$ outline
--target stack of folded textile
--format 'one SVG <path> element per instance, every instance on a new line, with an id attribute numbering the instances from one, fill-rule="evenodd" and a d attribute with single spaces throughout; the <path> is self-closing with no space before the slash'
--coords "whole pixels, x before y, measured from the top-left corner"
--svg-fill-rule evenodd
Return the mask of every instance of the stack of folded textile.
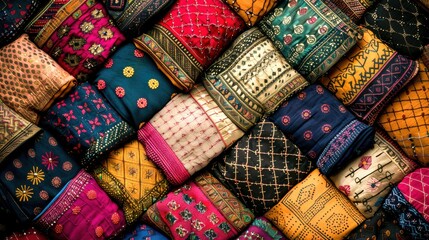
<path id="1" fill-rule="evenodd" d="M 0 0 L 0 108 L 0 237 L 7 239 L 322 239 L 429 239 L 429 85 L 429 2 L 424 0 L 251 0 Z"/>

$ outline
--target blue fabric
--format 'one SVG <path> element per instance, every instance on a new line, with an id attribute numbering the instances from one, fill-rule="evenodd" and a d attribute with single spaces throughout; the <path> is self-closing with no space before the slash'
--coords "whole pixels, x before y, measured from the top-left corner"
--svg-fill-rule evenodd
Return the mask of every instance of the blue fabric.
<path id="1" fill-rule="evenodd" d="M 167 240 L 169 239 L 151 227 L 145 224 L 139 224 L 133 231 L 127 234 L 123 237 L 123 239 L 130 240 Z"/>

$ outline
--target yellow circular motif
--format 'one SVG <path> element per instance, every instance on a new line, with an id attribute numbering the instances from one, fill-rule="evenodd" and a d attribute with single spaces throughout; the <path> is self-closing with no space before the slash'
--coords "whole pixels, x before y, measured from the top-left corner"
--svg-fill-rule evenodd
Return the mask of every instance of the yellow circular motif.
<path id="1" fill-rule="evenodd" d="M 148 86 L 152 89 L 157 89 L 159 87 L 159 83 L 158 80 L 154 79 L 150 79 L 148 82 Z"/>
<path id="2" fill-rule="evenodd" d="M 134 72 L 134 68 L 130 66 L 128 66 L 124 68 L 123 71 L 123 75 L 126 77 L 131 78 L 133 76 Z"/>

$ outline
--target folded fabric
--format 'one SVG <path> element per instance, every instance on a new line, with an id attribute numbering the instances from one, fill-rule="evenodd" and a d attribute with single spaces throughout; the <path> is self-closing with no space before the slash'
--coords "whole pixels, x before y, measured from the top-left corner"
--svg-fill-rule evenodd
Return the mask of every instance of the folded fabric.
<path id="1" fill-rule="evenodd" d="M 429 0 L 418 0 L 421 4 L 422 8 L 423 6 L 428 12 L 429 10 Z"/>
<path id="2" fill-rule="evenodd" d="M 35 220 L 35 225 L 49 234 L 53 239 L 108 239 L 113 237 L 119 233 L 125 226 L 125 218 L 122 212 L 115 203 L 111 201 L 106 193 L 99 187 L 94 179 L 85 171 L 81 170 L 76 177 L 71 180 L 62 190 L 60 194 L 51 202 Z"/>
<path id="3" fill-rule="evenodd" d="M 421 58 L 426 67 L 428 67 L 429 69 L 429 44 L 425 46 L 423 51 L 422 56 Z M 428 2 L 429 4 L 429 1 Z"/>
<path id="4" fill-rule="evenodd" d="M 124 212 L 127 224 L 132 224 L 144 211 L 168 192 L 169 188 L 168 182 L 160 170 L 147 157 L 143 145 L 136 140 L 133 140 L 122 147 L 112 151 L 106 160 L 102 161 L 102 166 L 96 168 L 92 174 L 99 185 L 114 200 L 120 204 L 121 208 Z"/>
<path id="5" fill-rule="evenodd" d="M 98 89 L 106 98 L 112 106 L 121 116 L 126 121 L 131 124 L 134 128 L 139 129 L 139 126 L 150 120 L 151 117 L 164 107 L 171 98 L 174 93 L 178 91 L 165 75 L 159 70 L 151 58 L 138 49 L 131 43 L 122 47 L 110 58 L 109 58 L 101 71 L 97 72 L 95 83 Z"/>
<path id="6" fill-rule="evenodd" d="M 400 226 L 411 235 L 413 239 L 422 240 L 429 239 L 429 224 L 416 208 L 408 202 L 402 192 L 397 188 L 399 187 L 394 187 L 390 194 L 386 199 L 383 205 L 383 209 L 387 212 L 390 213 L 392 218 L 396 218 L 398 221 Z"/>
<path id="7" fill-rule="evenodd" d="M 319 170 L 315 169 L 309 176 L 295 186 L 292 190 L 288 192 L 278 204 L 265 214 L 265 217 L 273 223 L 277 228 L 281 230 L 288 239 L 342 239 L 347 236 L 350 232 L 365 220 L 365 219 L 349 200 L 332 184 L 328 178 L 321 174 Z"/>
<path id="8" fill-rule="evenodd" d="M 48 110 L 41 120 L 41 125 L 50 129 L 59 136 L 67 148 L 68 151 L 72 151 L 76 154 L 86 154 L 80 160 L 83 166 L 88 168 L 104 154 L 115 147 L 125 142 L 135 134 L 135 130 L 120 117 L 96 88 L 88 83 L 83 83 L 76 88 L 67 98 L 59 101 Z"/>
<path id="9" fill-rule="evenodd" d="M 379 38 L 401 54 L 408 56 L 413 59 L 419 58 L 425 45 L 429 44 L 429 16 L 427 12 L 418 5 L 416 1 L 398 0 L 379 0 L 374 6 L 364 14 L 364 24 L 376 34 Z"/>
<path id="10" fill-rule="evenodd" d="M 189 94 L 179 94 L 175 97 L 145 125 L 138 132 L 138 137 L 145 147 L 148 156 L 156 165 L 162 169 L 170 183 L 177 185 L 184 183 L 189 177 L 207 165 L 210 161 L 221 153 L 245 134 L 239 129 L 221 110 L 210 96 L 202 85 L 196 85 Z"/>
<path id="11" fill-rule="evenodd" d="M 337 169 L 341 169 L 343 165 L 348 163 L 348 161 L 358 156 L 373 146 L 374 140 L 374 129 L 361 122 L 340 103 L 330 92 L 320 85 L 312 84 L 283 104 L 281 108 L 273 114 L 270 118 L 291 141 L 295 143 L 302 152 L 308 156 L 310 160 L 317 160 L 317 165 L 323 174 L 329 174 Z"/>
<path id="12" fill-rule="evenodd" d="M 401 228 L 398 221 L 383 210 L 381 207 L 374 215 L 373 217 L 364 221 L 361 225 L 348 235 L 346 239 L 353 240 L 364 240 L 371 239 L 378 240 L 376 239 L 389 240 L 412 240 L 411 235 L 406 231 Z"/>
<path id="13" fill-rule="evenodd" d="M 263 16 L 264 16 L 273 8 L 277 5 L 278 0 L 254 0 L 250 1 L 244 0 L 225 0 L 226 3 L 231 6 L 234 11 L 243 19 L 248 27 L 250 27 L 254 25 L 261 20 Z"/>
<path id="14" fill-rule="evenodd" d="M 226 115 L 238 126 L 244 131 L 246 131 L 258 122 L 264 114 L 270 114 L 275 111 L 280 104 L 295 93 L 308 85 L 308 82 L 290 66 L 273 44 L 258 28 L 254 27 L 240 35 L 232 44 L 228 50 L 205 72 L 203 83 L 209 93 Z"/>
<path id="15" fill-rule="evenodd" d="M 202 71 L 210 65 L 230 43 L 245 27 L 243 20 L 226 4 L 221 0 L 177 0 L 168 11 L 164 13 L 164 17 L 145 33 L 134 40 L 139 48 L 148 53 L 155 61 L 160 69 L 164 72 L 174 85 L 185 91 L 189 91 L 197 80 Z"/>
<path id="16" fill-rule="evenodd" d="M 0 170 L 0 183 L 3 187 L 0 190 L 3 196 L 7 198 L 7 201 L 13 202 L 17 205 L 15 211 L 21 221 L 26 221 L 33 220 L 53 199 L 61 190 L 63 186 L 79 172 L 80 168 L 75 159 L 66 153 L 66 152 L 50 132 L 44 130 L 42 133 L 29 140 L 6 158 Z"/>
<path id="17" fill-rule="evenodd" d="M 13 42 L 0 49 L 0 63 L 2 67 L 0 74 L 0 97 L 3 102 L 19 114 L 32 123 L 37 123 L 39 119 L 39 114 L 43 112 L 51 106 L 56 99 L 63 97 L 77 84 L 76 80 L 56 63 L 55 61 L 31 42 L 25 33 Z"/>
<path id="18" fill-rule="evenodd" d="M 213 174 L 227 187 L 248 207 L 258 216 L 262 215 L 279 202 L 282 197 L 295 185 L 306 177 L 309 172 L 314 169 L 314 164 L 306 158 L 296 146 L 289 140 L 284 135 L 272 122 L 263 120 L 254 127 L 244 136 L 239 140 L 229 149 L 219 157 L 212 167 Z"/>
<path id="19" fill-rule="evenodd" d="M 420 59 L 419 61 L 419 73 L 386 107 L 380 115 L 378 119 L 378 124 L 397 142 L 407 155 L 416 159 L 421 163 L 425 165 L 429 165 L 429 138 L 428 134 L 429 130 L 429 107 L 427 103 L 429 99 L 428 93 L 429 75 L 429 70 Z"/>
<path id="20" fill-rule="evenodd" d="M 37 14 L 41 7 L 45 4 L 43 0 L 22 0 L 18 1 L 14 0 L 10 0 L 6 1 L 0 1 L 0 20 L 2 24 L 0 28 L 0 48 L 9 43 L 13 41 L 22 34 L 26 26 L 34 15 Z"/>
<path id="21" fill-rule="evenodd" d="M 11 153 L 22 144 L 29 139 L 39 132 L 41 129 L 35 125 L 29 122 L 22 117 L 18 114 L 8 107 L 0 100 L 0 114 L 1 118 L 0 123 L 0 163 Z"/>
<path id="22" fill-rule="evenodd" d="M 34 39 L 36 45 L 53 57 L 65 70 L 75 77 L 80 82 L 87 81 L 90 74 L 94 73 L 110 55 L 126 39 L 115 25 L 114 26 L 103 5 L 93 0 L 71 0 L 60 9 L 56 14 L 43 28 Z"/>
<path id="23" fill-rule="evenodd" d="M 148 225 L 141 223 L 136 226 L 132 232 L 130 232 L 120 239 L 127 240 L 140 240 L 138 239 L 145 240 L 169 240 L 165 236 L 154 229 Z"/>
<path id="24" fill-rule="evenodd" d="M 367 122 L 372 125 L 380 113 L 386 105 L 418 72 L 418 63 L 398 53 L 376 37 L 372 31 L 363 28 L 363 38 L 359 40 L 355 46 L 335 65 L 329 70 L 327 75 L 323 76 L 319 81 L 333 93 L 352 112 L 361 120 Z"/>
<path id="25" fill-rule="evenodd" d="M 251 211 L 248 209 L 238 200 L 215 178 L 207 172 L 203 172 L 196 177 L 193 181 L 188 182 L 181 187 L 169 193 L 166 197 L 152 205 L 143 216 L 143 220 L 161 230 L 172 239 L 230 239 L 235 236 L 247 227 L 252 221 L 254 217 Z"/>
<path id="26" fill-rule="evenodd" d="M 366 10 L 372 6 L 377 0 L 330 0 L 330 2 L 334 4 L 348 16 L 353 22 L 357 23 L 362 17 Z M 329 1 L 324 2 L 328 4 Z"/>
<path id="27" fill-rule="evenodd" d="M 269 240 L 285 240 L 286 238 L 278 229 L 269 222 L 269 220 L 264 217 L 257 217 L 252 223 L 237 239 L 240 240 L 256 240 L 260 239 Z"/>
<path id="28" fill-rule="evenodd" d="M 145 1 L 133 0 L 103 0 L 105 6 L 108 11 L 109 15 L 114 19 L 117 26 L 125 36 L 130 37 L 128 38 L 136 37 L 142 34 L 145 29 L 145 23 L 149 20 L 154 16 L 158 14 L 162 14 L 162 10 L 163 10 L 174 2 L 174 0 L 149 0 Z"/>
<path id="29" fill-rule="evenodd" d="M 48 240 L 49 238 L 41 232 L 35 228 L 33 227 L 20 231 L 17 231 L 12 233 L 4 239 L 7 240 Z"/>
<path id="30" fill-rule="evenodd" d="M 334 65 L 347 51 L 351 49 L 361 35 L 357 26 L 339 9 L 332 4 L 329 6 L 322 1 L 302 0 L 304 1 L 284 1 L 280 3 L 267 15 L 262 19 L 259 25 L 264 33 L 270 38 L 283 54 L 288 62 L 311 83 L 316 81 L 317 78 L 322 75 Z"/>
<path id="31" fill-rule="evenodd" d="M 396 143 L 382 131 L 377 131 L 375 135 L 375 143 L 373 148 L 367 151 L 357 158 L 353 160 L 341 170 L 334 175 L 330 177 L 338 189 L 346 195 L 350 201 L 354 203 L 359 211 L 367 218 L 371 218 L 377 210 L 382 204 L 385 198 L 390 192 L 393 186 L 400 182 L 405 176 L 414 170 L 417 166 L 414 162 L 407 157 Z"/>

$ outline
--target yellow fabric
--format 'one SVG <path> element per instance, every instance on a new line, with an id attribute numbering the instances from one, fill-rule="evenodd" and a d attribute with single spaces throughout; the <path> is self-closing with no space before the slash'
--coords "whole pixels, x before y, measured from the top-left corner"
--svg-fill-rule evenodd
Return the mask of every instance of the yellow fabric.
<path id="1" fill-rule="evenodd" d="M 287 238 L 292 239 L 342 239 L 366 219 L 345 196 L 336 188 L 334 184 L 316 169 L 311 173 L 304 180 L 299 183 L 275 206 L 264 215 L 266 217 L 284 233 Z"/>
<path id="2" fill-rule="evenodd" d="M 378 122 L 399 145 L 404 150 L 408 156 L 413 157 L 426 166 L 429 166 L 429 70 L 424 64 L 422 60 L 419 60 L 419 73 L 401 92 L 398 96 L 396 96 L 380 115 Z"/>
<path id="3" fill-rule="evenodd" d="M 253 1 L 245 0 L 226 0 L 225 2 L 231 6 L 246 23 L 249 27 L 254 25 L 266 14 L 277 4 L 278 0 L 251 0 Z"/>

